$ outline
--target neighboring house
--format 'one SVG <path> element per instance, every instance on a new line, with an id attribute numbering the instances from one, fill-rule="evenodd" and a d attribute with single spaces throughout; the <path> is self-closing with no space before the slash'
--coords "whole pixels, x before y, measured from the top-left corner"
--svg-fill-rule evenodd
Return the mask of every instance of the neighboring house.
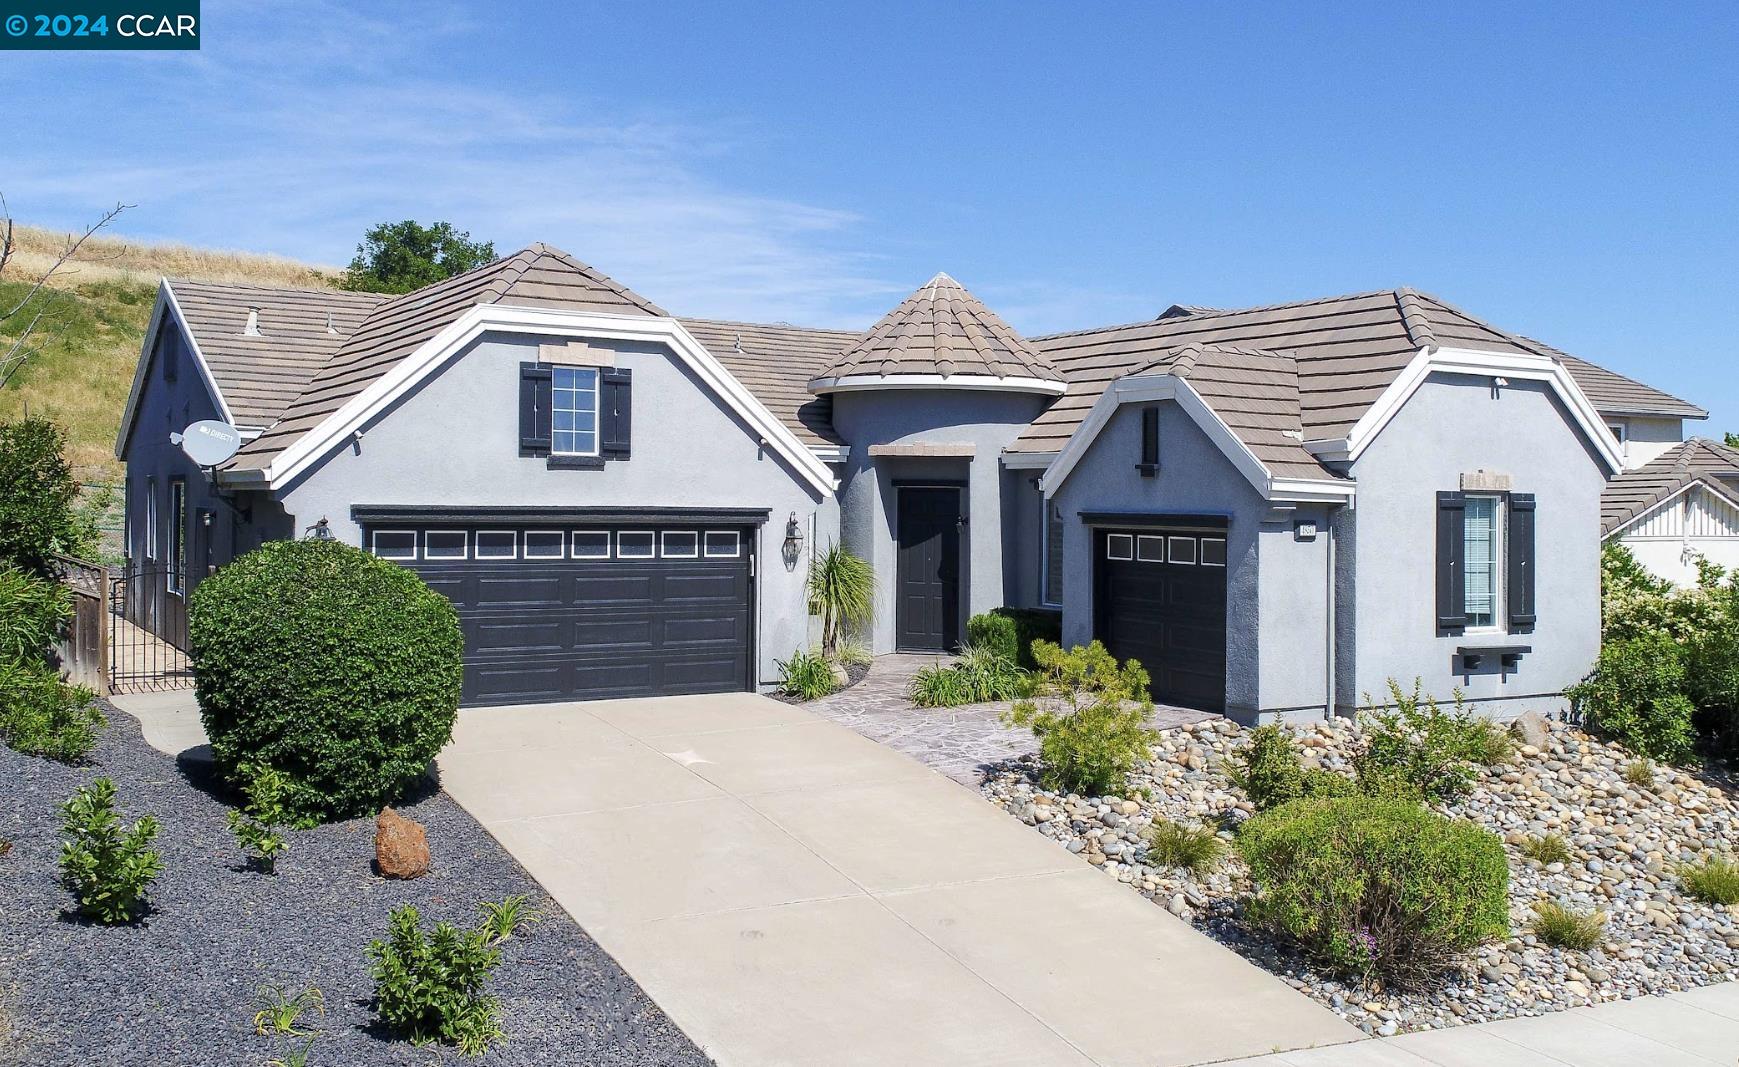
<path id="1" fill-rule="evenodd" d="M 171 631 L 186 593 L 209 571 L 267 538 L 332 535 L 414 568 L 458 605 L 467 642 L 465 701 L 478 704 L 749 689 L 773 684 L 780 660 L 814 639 L 803 589 L 809 555 L 837 540 L 873 563 L 878 579 L 872 649 L 939 652 L 958 647 L 968 615 L 1004 605 L 1057 609 L 1070 643 L 1096 637 L 1148 666 L 1156 700 L 1251 717 L 1348 712 L 1392 677 L 1444 694 L 1457 685 L 1499 714 L 1554 704 L 1595 658 L 1599 626 L 1597 559 L 1604 489 L 1626 461 L 1609 423 L 1697 416 L 1691 405 L 1481 322 L 1431 297 L 1403 289 L 1236 311 L 1174 306 L 1150 322 L 1024 339 L 946 274 L 933 278 L 866 333 L 677 318 L 562 252 L 539 244 L 489 266 L 400 297 L 163 282 L 117 447 L 128 466 L 129 553 L 171 571 L 148 615 Z M 249 442 L 210 479 L 168 443 L 168 433 L 202 416 L 231 421 Z"/>
<path id="2" fill-rule="evenodd" d="M 1605 491 L 1602 510 L 1602 534 L 1607 540 L 1624 544 L 1649 571 L 1681 585 L 1694 585 L 1698 577 L 1697 560 L 1702 558 L 1731 570 L 1739 568 L 1739 451 L 1708 439 L 1692 437 L 1613 479 Z"/>

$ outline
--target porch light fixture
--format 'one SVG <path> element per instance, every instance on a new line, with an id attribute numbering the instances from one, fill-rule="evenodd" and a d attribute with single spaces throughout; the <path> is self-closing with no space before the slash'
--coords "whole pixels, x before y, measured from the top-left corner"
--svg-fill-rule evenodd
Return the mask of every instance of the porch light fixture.
<path id="1" fill-rule="evenodd" d="M 323 517 L 306 529 L 305 534 L 306 539 L 318 541 L 331 541 L 335 539 L 329 525 L 329 519 Z"/>
<path id="2" fill-rule="evenodd" d="M 803 538 L 802 528 L 798 518 L 793 510 L 788 517 L 782 546 L 781 557 L 788 570 L 794 569 L 799 559 Z"/>

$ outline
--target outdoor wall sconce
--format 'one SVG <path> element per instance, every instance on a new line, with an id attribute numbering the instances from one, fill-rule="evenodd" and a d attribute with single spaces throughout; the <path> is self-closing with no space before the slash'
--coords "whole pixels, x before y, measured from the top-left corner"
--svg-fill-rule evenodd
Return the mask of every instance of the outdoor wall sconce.
<path id="1" fill-rule="evenodd" d="M 803 540 L 803 535 L 800 523 L 794 511 L 789 516 L 786 526 L 785 536 L 782 546 L 782 558 L 788 570 L 794 569 L 798 560 Z"/>
<path id="2" fill-rule="evenodd" d="M 314 524 L 306 529 L 305 534 L 308 539 L 319 541 L 331 541 L 335 539 L 329 525 L 329 519 L 323 517 Z"/>

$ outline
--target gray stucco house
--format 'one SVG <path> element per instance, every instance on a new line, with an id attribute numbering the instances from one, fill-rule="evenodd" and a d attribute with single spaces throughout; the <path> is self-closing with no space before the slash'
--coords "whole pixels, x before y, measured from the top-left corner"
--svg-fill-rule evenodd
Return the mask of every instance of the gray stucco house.
<path id="1" fill-rule="evenodd" d="M 1348 712 L 1393 676 L 1444 694 L 1457 685 L 1497 714 L 1556 703 L 1597 654 L 1602 496 L 1627 463 L 1622 419 L 1659 434 L 1700 409 L 1405 289 L 1235 310 L 1173 306 L 1148 322 L 1024 339 L 951 277 L 936 275 L 866 333 L 678 318 L 563 252 L 538 244 L 491 265 L 401 297 L 164 281 L 116 446 L 127 467 L 128 552 L 168 568 L 146 623 L 173 633 L 185 594 L 212 570 L 265 540 L 324 532 L 416 569 L 459 606 L 467 640 L 466 702 L 481 704 L 765 688 L 777 677 L 776 661 L 813 640 L 803 589 L 809 554 L 837 540 L 872 562 L 878 576 L 873 651 L 945 651 L 960 644 L 968 615 L 1006 605 L 1059 611 L 1067 642 L 1098 638 L 1149 667 L 1156 700 L 1249 718 Z M 230 462 L 202 471 L 169 442 L 169 433 L 205 417 L 234 424 L 246 443 Z"/>

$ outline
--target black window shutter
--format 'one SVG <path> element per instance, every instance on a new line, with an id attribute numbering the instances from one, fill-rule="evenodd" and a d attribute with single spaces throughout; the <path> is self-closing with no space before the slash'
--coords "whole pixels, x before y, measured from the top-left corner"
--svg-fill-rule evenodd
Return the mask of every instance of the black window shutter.
<path id="1" fill-rule="evenodd" d="M 631 450 L 631 371 L 624 368 L 603 368 L 600 374 L 600 455 L 607 460 L 629 459 Z"/>
<path id="2" fill-rule="evenodd" d="M 1159 411 L 1157 407 L 1150 406 L 1142 409 L 1141 436 L 1141 451 L 1138 469 L 1143 477 L 1152 477 L 1159 468 Z"/>
<path id="3" fill-rule="evenodd" d="M 1459 492 L 1438 492 L 1437 498 L 1436 595 L 1437 626 L 1441 630 L 1461 631 L 1466 625 L 1464 564 L 1465 560 L 1465 495 Z"/>
<path id="4" fill-rule="evenodd" d="M 1535 497 L 1531 494 L 1516 494 L 1509 495 L 1506 540 L 1507 564 L 1506 582 L 1508 623 L 1512 631 L 1526 632 L 1533 629 L 1537 619 L 1535 589 Z"/>
<path id="5" fill-rule="evenodd" d="M 535 363 L 521 363 L 520 368 L 520 454 L 526 456 L 547 456 L 551 449 L 552 369 Z"/>

